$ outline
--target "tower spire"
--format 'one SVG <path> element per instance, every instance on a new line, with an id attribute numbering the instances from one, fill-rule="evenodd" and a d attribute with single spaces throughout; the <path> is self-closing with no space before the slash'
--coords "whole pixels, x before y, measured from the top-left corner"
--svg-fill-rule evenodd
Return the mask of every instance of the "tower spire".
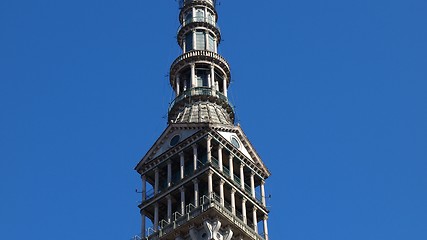
<path id="1" fill-rule="evenodd" d="M 178 43 L 183 52 L 172 64 L 170 70 L 170 83 L 177 96 L 169 107 L 168 126 L 135 168 L 141 176 L 142 184 L 142 200 L 139 206 L 142 219 L 141 232 L 136 239 L 153 240 L 268 240 L 267 220 L 269 211 L 265 199 L 265 180 L 269 177 L 270 173 L 240 127 L 234 125 L 234 112 L 227 93 L 231 77 L 229 64 L 217 51 L 221 36 L 217 23 L 218 15 L 215 8 L 216 0 L 180 0 L 179 20 L 181 25 L 177 33 Z"/>
<path id="2" fill-rule="evenodd" d="M 177 34 L 178 45 L 182 48 L 182 53 L 172 64 L 170 70 L 170 83 L 175 93 L 175 98 L 170 105 L 169 109 L 168 118 L 170 123 L 209 122 L 213 123 L 234 124 L 234 112 L 232 106 L 229 102 L 227 93 L 231 77 L 230 67 L 227 61 L 217 52 L 221 37 L 220 30 L 217 23 L 218 15 L 215 8 L 216 1 L 212 0 L 180 0 L 180 9 L 179 20 L 181 25 Z M 201 109 L 207 109 L 200 114 L 196 116 L 191 113 Z"/>

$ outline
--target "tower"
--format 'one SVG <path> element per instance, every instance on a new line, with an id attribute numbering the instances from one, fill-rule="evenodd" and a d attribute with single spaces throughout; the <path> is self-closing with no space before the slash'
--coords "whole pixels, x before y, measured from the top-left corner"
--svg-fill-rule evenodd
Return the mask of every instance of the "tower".
<path id="1" fill-rule="evenodd" d="M 181 240 L 268 240 L 267 210 L 264 184 L 270 173 L 243 132 L 239 125 L 234 125 L 234 110 L 226 95 L 231 76 L 229 63 L 216 51 L 222 37 L 217 23 L 218 15 L 215 8 L 216 0 L 180 0 L 179 20 L 181 24 L 177 34 L 178 43 L 183 52 L 172 64 L 170 70 L 170 83 L 176 95 L 168 110 L 168 126 L 135 168 L 142 178 L 142 201 L 139 206 L 142 220 L 140 239 Z"/>

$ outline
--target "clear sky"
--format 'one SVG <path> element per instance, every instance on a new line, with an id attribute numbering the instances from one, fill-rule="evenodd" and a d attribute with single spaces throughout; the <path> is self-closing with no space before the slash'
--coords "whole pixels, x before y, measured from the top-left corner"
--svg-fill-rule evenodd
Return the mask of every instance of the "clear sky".
<path id="1" fill-rule="evenodd" d="M 267 182 L 270 210 L 270 235 L 272 240 L 408 240 L 427 240 L 427 0 L 273 0 L 265 1 L 223 0 L 218 8 L 223 39 L 219 50 L 232 66 L 231 99 L 236 108 L 239 123 L 273 174 Z M 88 240 L 97 239 L 109 240 L 128 239 L 139 232 L 140 221 L 135 190 L 140 184 L 140 178 L 133 168 L 165 128 L 167 108 L 173 96 L 167 77 L 170 65 L 180 52 L 175 36 L 178 26 L 178 4 L 173 0 L 72 0 L 1 0 L 0 5 L 0 239 Z"/>

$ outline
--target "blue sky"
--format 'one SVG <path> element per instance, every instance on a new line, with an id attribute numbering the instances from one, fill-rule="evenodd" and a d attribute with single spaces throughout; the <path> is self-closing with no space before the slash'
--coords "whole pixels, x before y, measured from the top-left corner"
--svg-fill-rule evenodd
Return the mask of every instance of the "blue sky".
<path id="1" fill-rule="evenodd" d="M 222 0 L 218 8 L 223 39 L 219 51 L 231 63 L 233 83 L 229 92 L 240 124 L 273 174 L 265 186 L 270 195 L 270 239 L 311 240 L 386 240 L 427 239 L 427 16 L 427 2 L 423 0 L 336 0 L 264 1 Z M 2 0 L 0 7 L 0 238 L 14 240 L 25 238 L 74 240 L 79 239 L 128 239 L 139 232 L 138 196 L 134 191 L 141 181 L 133 168 L 165 128 L 167 108 L 172 96 L 167 76 L 170 65 L 180 52 L 175 37 L 178 26 L 178 4 L 174 1 L 114 0 L 68 1 L 37 0 Z"/>

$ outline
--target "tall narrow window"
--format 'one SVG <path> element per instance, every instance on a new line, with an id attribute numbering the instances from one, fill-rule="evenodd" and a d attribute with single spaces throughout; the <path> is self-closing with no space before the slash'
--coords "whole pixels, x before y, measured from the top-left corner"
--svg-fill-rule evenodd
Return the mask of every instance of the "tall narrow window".
<path id="1" fill-rule="evenodd" d="M 204 50 L 205 48 L 205 36 L 203 31 L 197 31 L 196 34 L 196 50 Z"/>
<path id="2" fill-rule="evenodd" d="M 186 14 L 185 17 L 185 24 L 183 25 L 189 24 L 191 22 L 192 18 L 192 12 L 190 12 Z"/>
<path id="3" fill-rule="evenodd" d="M 211 51 L 215 51 L 215 45 L 214 47 L 215 43 L 214 40 L 214 36 L 210 34 L 209 33 L 208 40 L 208 50 Z"/>
<path id="4" fill-rule="evenodd" d="M 201 68 L 197 68 L 199 69 L 196 69 L 197 82 L 197 86 L 199 87 L 204 86 L 208 86 L 208 79 L 209 69 Z"/>
<path id="5" fill-rule="evenodd" d="M 223 80 L 224 78 L 222 74 L 216 71 L 215 72 L 215 84 L 217 87 L 217 91 L 223 92 Z"/>
<path id="6" fill-rule="evenodd" d="M 199 9 L 197 10 L 196 11 L 196 17 L 195 21 L 200 22 L 204 21 L 204 10 Z"/>
<path id="7" fill-rule="evenodd" d="M 214 17 L 213 17 L 212 13 L 208 12 L 207 18 L 209 23 L 213 25 L 215 25 Z"/>
<path id="8" fill-rule="evenodd" d="M 190 32 L 186 34 L 185 38 L 185 42 L 186 50 L 187 52 L 191 50 L 193 50 L 193 36 L 192 32 Z"/>

